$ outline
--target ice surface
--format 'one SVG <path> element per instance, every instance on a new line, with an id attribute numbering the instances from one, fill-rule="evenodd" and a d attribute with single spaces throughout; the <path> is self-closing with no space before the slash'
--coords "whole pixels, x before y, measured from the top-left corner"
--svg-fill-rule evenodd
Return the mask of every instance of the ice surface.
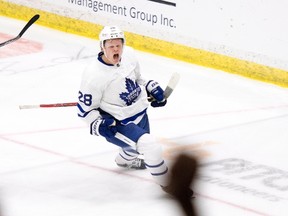
<path id="1" fill-rule="evenodd" d="M 19 110 L 18 105 L 33 104 L 71 102 L 77 101 L 77 94 L 81 76 L 87 62 L 94 58 L 99 48 L 98 41 L 72 35 L 39 26 L 34 24 L 20 41 L 0 49 L 1 54 L 0 63 L 0 120 L 0 185 L 3 216 L 109 216 L 113 215 L 134 216 L 169 216 L 182 215 L 174 200 L 169 199 L 154 182 L 147 171 L 128 171 L 117 167 L 114 162 L 118 149 L 99 137 L 92 137 L 83 122 L 78 119 L 75 107 L 59 108 Z M 137 51 L 143 75 L 148 78 L 158 80 L 161 85 L 165 87 L 173 71 L 181 74 L 180 82 L 164 108 L 150 108 L 149 112 L 152 132 L 163 146 L 163 154 L 168 163 L 172 162 L 175 155 L 183 151 L 197 156 L 201 165 L 194 189 L 197 194 L 194 201 L 201 216 L 221 216 L 226 215 L 241 216 L 268 215 L 286 216 L 288 211 L 288 159 L 287 155 L 288 133 L 288 90 L 283 88 L 215 70 L 201 67 Z M 1 31 L 0 39 L 4 41 L 3 34 L 15 37 L 26 23 L 0 16 Z"/>

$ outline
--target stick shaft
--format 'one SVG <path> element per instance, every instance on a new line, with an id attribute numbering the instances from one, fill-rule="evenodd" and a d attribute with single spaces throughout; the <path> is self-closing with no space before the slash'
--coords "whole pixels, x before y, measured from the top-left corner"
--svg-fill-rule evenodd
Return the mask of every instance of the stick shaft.
<path id="1" fill-rule="evenodd" d="M 77 102 L 69 102 L 65 103 L 61 103 L 47 104 L 29 105 L 20 105 L 19 108 L 22 109 L 28 109 L 43 108 L 48 108 L 63 107 L 76 106 L 77 104 Z"/>

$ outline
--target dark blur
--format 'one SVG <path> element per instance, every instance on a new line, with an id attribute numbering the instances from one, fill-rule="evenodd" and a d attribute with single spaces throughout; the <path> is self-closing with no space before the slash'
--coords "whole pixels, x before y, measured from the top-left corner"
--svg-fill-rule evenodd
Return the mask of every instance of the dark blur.
<path id="1" fill-rule="evenodd" d="M 175 199 L 178 203 L 182 209 L 185 216 L 198 216 L 197 212 L 193 203 L 193 199 L 195 199 L 195 195 L 193 191 L 193 183 L 197 170 L 198 164 L 197 160 L 193 156 L 181 153 L 176 158 L 170 169 L 171 169 L 171 176 L 169 182 L 169 187 L 170 193 Z"/>

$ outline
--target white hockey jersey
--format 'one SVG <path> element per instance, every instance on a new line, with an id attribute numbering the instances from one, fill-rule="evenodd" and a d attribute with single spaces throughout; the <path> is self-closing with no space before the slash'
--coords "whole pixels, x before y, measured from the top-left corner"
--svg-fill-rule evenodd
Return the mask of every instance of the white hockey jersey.
<path id="1" fill-rule="evenodd" d="M 98 58 L 93 59 L 86 69 L 83 74 L 78 97 L 78 116 L 82 118 L 90 125 L 100 115 L 99 110 L 100 109 L 108 113 L 118 120 L 125 124 L 131 121 L 137 123 L 146 110 L 149 105 L 145 88 L 147 81 L 141 77 L 139 64 L 134 54 L 134 51 L 131 47 L 125 46 L 122 55 L 121 62 L 118 66 L 105 64 L 97 59 Z"/>

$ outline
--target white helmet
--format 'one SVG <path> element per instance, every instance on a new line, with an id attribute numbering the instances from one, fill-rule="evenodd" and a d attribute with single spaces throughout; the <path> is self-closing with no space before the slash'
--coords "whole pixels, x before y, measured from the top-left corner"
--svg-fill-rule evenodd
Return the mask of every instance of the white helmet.
<path id="1" fill-rule="evenodd" d="M 100 32 L 99 36 L 100 44 L 101 48 L 103 48 L 104 42 L 106 40 L 119 38 L 123 39 L 124 44 L 125 42 L 125 38 L 124 33 L 121 29 L 116 26 L 105 26 L 101 32 Z"/>

